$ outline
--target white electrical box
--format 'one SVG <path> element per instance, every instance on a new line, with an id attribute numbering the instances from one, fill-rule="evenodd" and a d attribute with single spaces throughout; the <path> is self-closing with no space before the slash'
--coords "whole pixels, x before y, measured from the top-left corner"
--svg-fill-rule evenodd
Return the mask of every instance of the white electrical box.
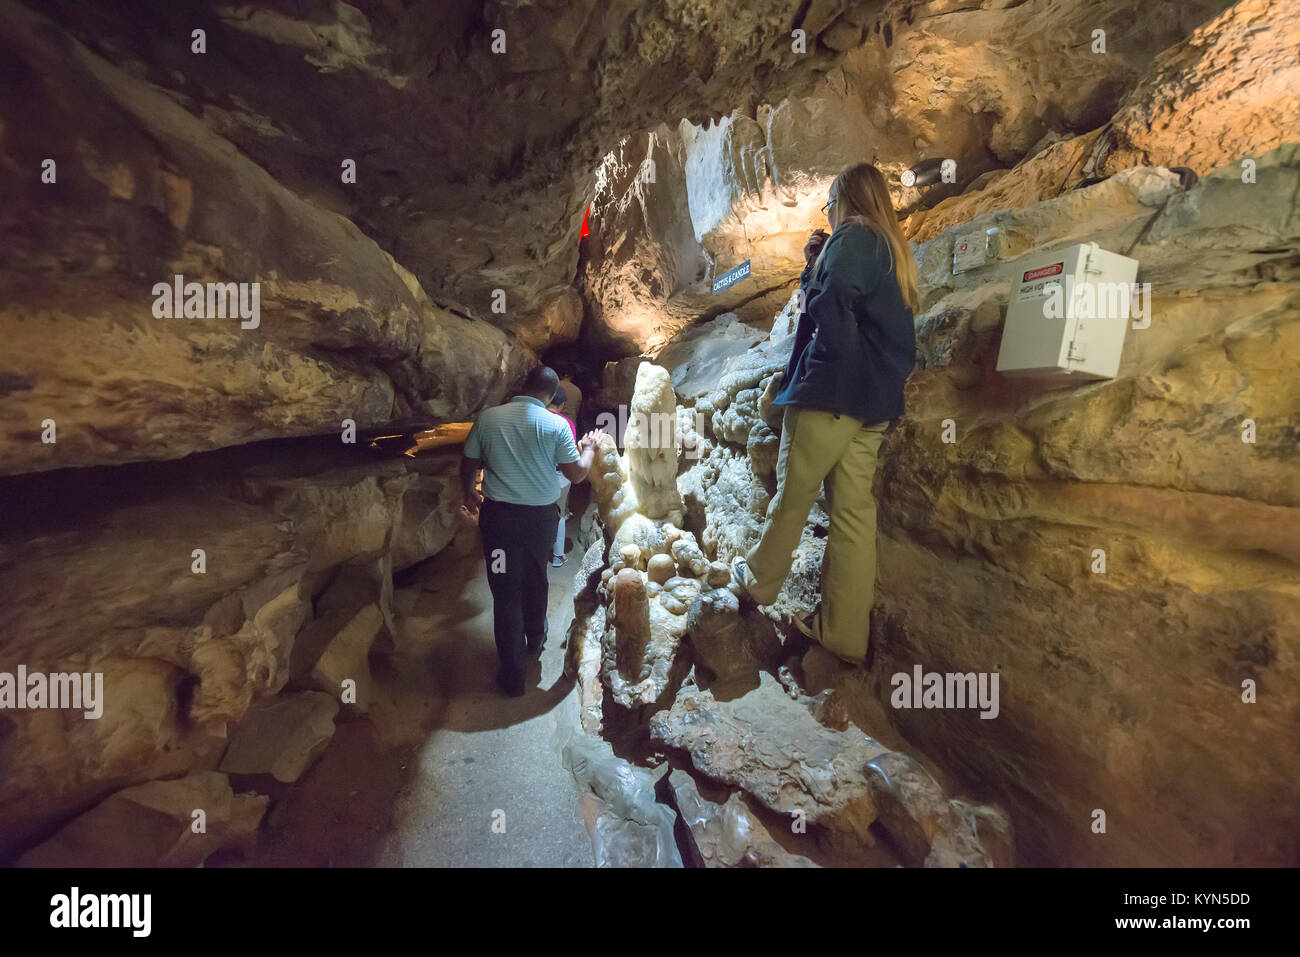
<path id="1" fill-rule="evenodd" d="M 1118 371 L 1126 329 L 1134 311 L 1138 261 L 1100 248 L 1096 243 L 1087 243 L 1039 255 L 1022 257 L 1013 279 L 996 370 L 1010 376 L 1091 379 L 1113 378 Z"/>

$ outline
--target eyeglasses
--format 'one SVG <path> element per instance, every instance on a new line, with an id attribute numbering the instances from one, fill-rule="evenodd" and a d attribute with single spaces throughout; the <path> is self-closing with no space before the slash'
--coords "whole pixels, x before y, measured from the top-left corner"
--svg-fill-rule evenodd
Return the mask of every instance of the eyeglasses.
<path id="1" fill-rule="evenodd" d="M 827 215 L 829 208 L 835 204 L 838 200 L 833 198 L 826 203 L 821 209 L 822 215 Z"/>

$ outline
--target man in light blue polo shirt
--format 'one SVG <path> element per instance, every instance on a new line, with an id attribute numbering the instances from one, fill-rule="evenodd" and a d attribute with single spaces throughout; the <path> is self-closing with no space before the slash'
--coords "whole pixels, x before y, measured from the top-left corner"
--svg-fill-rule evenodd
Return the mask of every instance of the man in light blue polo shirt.
<path id="1" fill-rule="evenodd" d="M 561 490 L 560 473 L 575 484 L 586 479 L 601 431 L 588 432 L 577 445 L 567 421 L 546 410 L 559 385 L 558 375 L 549 367 L 541 366 L 529 373 L 520 394 L 507 403 L 481 412 L 465 441 L 461 477 L 467 511 L 477 517 L 494 605 L 494 630 L 500 665 L 497 681 L 510 696 L 523 695 L 528 652 L 539 651 L 546 637 L 547 570 L 560 516 L 557 503 Z M 484 473 L 481 496 L 476 488 L 479 469 Z"/>

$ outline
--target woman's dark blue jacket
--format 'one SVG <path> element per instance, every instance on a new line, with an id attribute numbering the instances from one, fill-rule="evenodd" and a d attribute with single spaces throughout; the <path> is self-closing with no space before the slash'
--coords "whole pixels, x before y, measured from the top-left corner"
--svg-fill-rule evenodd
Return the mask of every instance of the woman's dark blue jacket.
<path id="1" fill-rule="evenodd" d="M 886 240 L 869 227 L 858 221 L 845 221 L 827 240 L 820 263 L 805 269 L 801 283 L 807 306 L 798 321 L 793 350 L 774 404 L 816 408 L 863 419 L 868 424 L 896 418 L 903 413 L 903 385 L 915 362 L 913 314 L 904 302 Z"/>

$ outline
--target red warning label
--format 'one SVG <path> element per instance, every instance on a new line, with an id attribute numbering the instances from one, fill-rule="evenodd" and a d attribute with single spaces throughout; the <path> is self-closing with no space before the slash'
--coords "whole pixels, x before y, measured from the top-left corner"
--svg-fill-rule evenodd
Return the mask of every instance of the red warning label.
<path id="1" fill-rule="evenodd" d="M 1063 261 L 1052 265 L 1042 267 L 1028 271 L 1023 274 L 1022 283 L 1032 281 L 1061 273 L 1063 269 Z"/>

